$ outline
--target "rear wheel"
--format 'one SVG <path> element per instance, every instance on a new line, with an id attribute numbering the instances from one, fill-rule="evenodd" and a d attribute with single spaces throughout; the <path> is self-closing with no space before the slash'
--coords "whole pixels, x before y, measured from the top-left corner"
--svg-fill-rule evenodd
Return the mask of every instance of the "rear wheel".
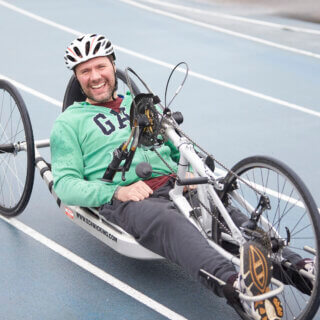
<path id="1" fill-rule="evenodd" d="M 283 248 L 271 254 L 274 264 L 274 276 L 286 284 L 284 291 L 278 296 L 282 302 L 284 314 L 283 319 L 312 319 L 318 310 L 320 298 L 319 289 L 319 262 L 320 226 L 319 211 L 309 191 L 299 177 L 289 168 L 281 162 L 272 158 L 261 156 L 257 156 L 244 159 L 238 163 L 230 170 L 242 179 L 241 180 L 229 172 L 225 179 L 225 192 L 222 200 L 229 204 L 229 209 L 238 212 L 238 216 L 244 215 L 248 218 L 241 217 L 239 221 L 243 221 L 251 217 L 251 212 L 257 208 L 262 194 L 267 196 L 270 201 L 271 208 L 263 212 L 258 224 L 269 236 L 277 244 L 284 240 L 291 241 Z M 315 275 L 312 280 L 302 274 L 296 267 L 296 263 L 304 258 L 314 259 L 316 267 Z M 238 220 L 236 216 L 233 220 Z"/>
<path id="2" fill-rule="evenodd" d="M 8 217 L 12 217 L 21 213 L 26 206 L 30 198 L 33 186 L 35 165 L 34 146 L 34 142 L 32 129 L 28 113 L 24 102 L 20 94 L 12 84 L 4 80 L 0 80 L 0 214 Z"/>

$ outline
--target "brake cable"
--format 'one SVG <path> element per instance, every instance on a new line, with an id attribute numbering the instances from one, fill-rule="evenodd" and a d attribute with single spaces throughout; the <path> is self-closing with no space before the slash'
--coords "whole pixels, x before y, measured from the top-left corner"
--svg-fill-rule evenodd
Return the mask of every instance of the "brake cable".
<path id="1" fill-rule="evenodd" d="M 149 129 L 152 133 L 152 126 L 156 119 L 149 119 L 156 114 L 161 119 L 160 124 L 157 120 L 157 125 L 161 126 L 164 116 L 170 116 L 172 119 L 172 114 L 169 107 L 182 88 L 187 78 L 189 70 L 188 64 L 184 62 L 181 62 L 175 66 L 171 72 L 167 81 L 165 92 L 165 107 L 162 106 L 160 100 L 157 96 L 153 96 L 158 98 L 158 105 L 162 108 L 164 115 L 156 110 L 156 108 L 153 109 L 154 114 L 150 116 L 150 110 L 146 108 L 145 112 L 146 116 L 150 123 Z M 175 130 L 184 137 L 207 156 L 209 158 L 210 158 L 224 169 L 231 175 L 246 185 L 261 197 L 258 205 L 256 209 L 251 214 L 253 219 L 257 222 L 257 217 L 260 217 L 261 213 L 266 209 L 270 209 L 270 204 L 267 197 L 261 192 L 255 188 L 246 181 L 231 170 L 226 167 L 223 163 L 218 160 L 212 155 L 210 154 L 198 144 L 189 137 L 178 125 L 175 120 L 171 122 Z M 170 80 L 173 74 L 178 67 L 183 64 L 186 66 L 186 72 L 184 77 L 180 85 L 176 91 L 173 97 L 167 105 L 167 93 Z M 129 78 L 128 73 L 129 70 L 132 73 L 137 77 L 147 90 L 149 94 L 153 94 L 149 87 L 135 71 L 130 68 L 126 68 L 125 73 L 129 89 L 131 93 L 133 93 L 130 76 Z M 157 150 L 154 145 L 152 149 L 162 161 L 168 168 L 171 172 L 175 174 L 174 170 L 170 166 L 164 159 Z M 211 215 L 221 224 L 220 220 L 212 214 L 210 210 L 202 203 L 200 204 L 205 208 L 207 212 Z M 134 98 L 133 100 L 133 104 L 135 112 L 135 119 L 137 116 L 137 106 Z M 144 132 L 139 133 L 139 141 L 142 136 Z M 225 229 L 227 228 L 222 224 L 221 226 Z M 267 203 L 267 206 L 263 205 Z M 229 229 L 227 233 L 230 233 Z"/>
<path id="2" fill-rule="evenodd" d="M 172 117 L 171 111 L 168 108 L 183 86 L 187 78 L 189 69 L 187 63 L 181 62 L 174 67 L 174 68 L 171 72 L 167 82 L 165 94 L 165 107 L 163 107 L 159 98 L 155 96 L 147 85 L 139 75 L 132 69 L 128 67 L 125 69 L 125 73 L 127 84 L 132 96 L 134 96 L 132 87 L 131 80 L 128 74 L 129 71 L 137 77 L 147 90 L 149 94 L 154 98 L 154 103 L 160 106 L 164 112 L 165 115 Z M 127 141 L 118 148 L 124 155 L 131 139 L 133 139 L 130 149 L 130 154 L 129 159 L 126 158 L 125 168 L 122 168 L 124 179 L 124 170 L 128 170 L 130 166 L 137 147 L 144 133 L 149 131 L 153 136 L 159 133 L 159 129 L 154 132 L 153 126 L 160 127 L 164 117 L 155 107 L 150 114 L 150 109 L 145 109 L 145 115 L 150 125 L 146 125 L 142 131 L 140 128 L 138 118 L 139 111 L 134 97 L 132 101 L 134 114 L 133 115 L 131 134 Z M 228 168 L 189 137 L 178 125 L 175 121 L 171 121 L 175 130 L 184 137 L 207 156 L 213 160 L 230 174 L 243 183 L 264 199 L 267 197 L 264 194 L 255 188 L 234 172 Z M 168 85 L 172 75 L 174 72 L 181 64 L 186 64 L 186 74 L 182 82 L 176 91 L 168 106 L 166 102 Z M 153 144 L 153 149 L 163 162 L 173 174 L 175 172 L 156 150 L 156 146 Z M 157 114 L 161 120 L 159 124 L 159 120 L 155 121 L 155 115 Z M 265 201 L 260 201 L 260 203 L 265 203 Z M 121 161 L 118 160 L 119 166 Z M 150 139 L 149 135 L 148 139 Z"/>
<path id="3" fill-rule="evenodd" d="M 222 223 L 216 213 L 212 212 L 198 197 L 199 204 L 207 211 L 207 213 L 215 219 L 222 229 L 223 229 L 230 235 L 232 235 L 231 231 Z M 171 173 L 176 174 L 174 171 L 165 159 L 161 156 L 159 152 L 154 148 L 153 150 L 168 168 L 171 172 Z M 206 235 L 206 232 L 203 227 L 201 223 L 199 224 Z M 191 200 L 190 190 L 187 186 L 187 189 L 189 193 L 189 197 Z M 193 205 L 193 210 L 195 209 Z M 198 221 L 197 217 L 196 218 Z"/>
<path id="4" fill-rule="evenodd" d="M 269 198 L 262 192 L 261 192 L 230 169 L 228 169 L 225 165 L 210 154 L 198 144 L 187 135 L 178 125 L 175 120 L 171 122 L 174 128 L 178 133 L 186 138 L 190 142 L 207 156 L 227 171 L 227 173 L 246 185 L 258 195 L 260 196 L 260 200 L 257 206 L 253 212 L 251 212 L 251 219 L 256 228 L 259 219 L 264 210 L 268 209 L 269 210 L 271 209 L 270 202 Z M 180 91 L 184 84 L 186 80 L 189 70 L 188 66 L 185 62 L 181 62 L 172 70 L 168 79 L 165 92 L 165 108 L 163 112 L 165 116 L 171 116 L 172 119 L 172 114 L 169 107 L 174 99 Z M 181 84 L 176 91 L 173 97 L 167 106 L 167 91 L 169 83 L 171 77 L 174 72 L 181 64 L 186 64 L 186 74 Z M 224 229 L 227 233 L 231 234 L 231 232 L 220 220 L 217 215 L 213 212 L 207 207 L 198 199 L 201 206 L 215 219 L 222 229 Z M 155 148 L 153 148 L 157 155 L 168 168 L 172 173 L 176 173 L 174 171 Z M 159 117 L 161 118 L 160 126 L 165 117 L 157 111 Z M 148 88 L 148 89 L 150 93 L 150 89 Z"/>

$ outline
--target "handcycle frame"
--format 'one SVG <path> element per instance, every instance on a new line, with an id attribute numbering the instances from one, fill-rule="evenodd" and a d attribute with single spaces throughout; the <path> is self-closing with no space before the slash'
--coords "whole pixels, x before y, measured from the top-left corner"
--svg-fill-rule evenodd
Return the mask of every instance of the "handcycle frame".
<path id="1" fill-rule="evenodd" d="M 108 221 L 102 216 L 101 216 L 96 208 L 88 208 L 76 206 L 68 206 L 62 203 L 52 188 L 53 184 L 53 177 L 50 169 L 47 163 L 42 157 L 38 149 L 50 146 L 50 140 L 39 140 L 35 142 L 35 162 L 41 176 L 46 183 L 61 210 L 76 224 L 122 255 L 133 258 L 147 260 L 163 259 L 163 258 L 140 245 L 133 237 L 118 226 Z M 198 185 L 198 195 L 201 200 L 205 202 L 208 206 L 206 193 L 209 193 L 221 213 L 232 233 L 234 240 L 241 245 L 246 241 L 239 230 L 234 223 L 216 192 L 212 184 L 217 182 L 217 176 L 205 165 L 203 161 L 196 153 L 191 143 L 176 133 L 169 118 L 163 124 L 167 138 L 171 140 L 180 152 L 180 157 L 177 174 L 178 177 L 185 177 L 188 165 L 190 164 L 196 177 L 208 177 L 211 184 L 203 185 Z M 240 266 L 240 260 L 213 241 L 208 237 L 203 227 L 204 226 L 209 229 L 211 216 L 202 208 L 202 216 L 205 220 L 202 227 L 199 223 L 190 213 L 192 209 L 189 203 L 183 194 L 183 186 L 176 184 L 169 194 L 171 199 L 180 211 L 202 234 L 207 239 L 208 243 L 227 259 L 237 266 Z M 277 288 L 266 293 L 256 296 L 250 296 L 239 292 L 240 299 L 250 301 L 258 301 L 272 297 L 282 292 L 285 286 L 276 279 L 272 278 L 272 282 Z M 222 280 L 217 278 L 212 275 L 208 275 L 221 285 L 225 284 Z"/>
<path id="2" fill-rule="evenodd" d="M 200 156 L 191 140 L 182 134 L 176 122 L 169 112 L 164 114 L 161 120 L 162 129 L 161 133 L 165 139 L 171 140 L 180 153 L 177 174 L 177 182 L 169 194 L 171 199 L 184 217 L 194 225 L 213 248 L 237 267 L 240 263 L 238 258 L 212 239 L 213 232 L 211 223 L 213 218 L 212 211 L 210 215 L 208 209 L 212 203 L 231 232 L 226 233 L 222 231 L 220 235 L 221 239 L 240 247 L 246 240 L 242 232 L 232 219 L 226 207 L 225 199 L 223 199 L 224 191 L 237 201 L 249 214 L 258 210 L 249 203 L 246 197 L 238 192 L 237 188 L 224 189 L 224 184 L 231 184 L 234 175 L 230 176 L 231 171 L 226 175 L 206 164 L 205 159 Z M 39 140 L 34 142 L 35 165 L 61 210 L 75 223 L 119 253 L 132 258 L 147 260 L 162 259 L 164 258 L 141 246 L 133 237 L 118 226 L 108 221 L 100 215 L 98 209 L 66 205 L 58 198 L 53 189 L 53 178 L 50 166 L 41 155 L 39 150 L 50 146 L 50 140 Z M 311 226 L 316 237 L 320 232 L 318 210 L 309 192 L 305 188 L 303 182 L 282 163 L 278 162 L 280 172 L 296 187 L 311 218 Z M 183 194 L 184 186 L 178 183 L 186 177 L 187 166 L 191 166 L 196 179 L 206 178 L 206 184 L 198 184 L 197 191 L 198 198 L 201 202 L 200 209 L 201 214 L 195 214 L 194 210 Z M 272 287 L 270 291 L 261 295 L 252 297 L 239 292 L 240 299 L 250 301 L 260 301 L 271 297 L 284 291 L 285 284 L 272 277 Z M 13 142 L 9 144 L 0 144 L 0 153 L 10 153 L 14 155 L 21 151 L 30 152 L 28 141 Z M 278 239 L 282 239 L 277 229 L 270 220 L 262 215 L 259 218 L 262 227 L 268 230 L 269 234 Z M 222 285 L 226 284 L 204 270 L 200 270 L 201 275 Z M 304 270 L 298 270 L 300 274 L 307 279 L 318 282 L 318 271 L 314 277 Z M 301 249 L 317 257 L 316 263 L 319 263 L 318 251 L 304 245 Z M 72 104 L 74 100 L 68 100 L 68 89 L 72 79 L 71 78 L 64 99 L 64 107 Z M 239 162 L 232 170 L 248 164 L 249 158 Z M 19 209 L 10 216 L 20 214 L 26 204 L 25 200 Z M 290 269 L 292 265 L 290 261 L 284 261 L 283 265 Z M 320 300 L 314 298 L 317 294 L 313 294 L 313 300 L 317 303 L 311 305 L 318 306 Z M 315 239 L 314 246 L 319 249 L 320 239 Z M 300 206 L 299 201 L 294 201 L 293 205 Z M 124 74 L 121 70 L 122 80 L 127 85 L 124 80 Z M 272 168 L 278 169 L 275 161 Z M 22 118 L 28 118 L 27 111 Z M 313 314 L 318 307 L 313 307 Z M 256 184 L 252 189 L 259 188 Z M 9 90 L 14 96 L 14 90 Z M 24 104 L 20 99 L 19 105 Z M 271 162 L 275 160 L 270 158 Z"/>

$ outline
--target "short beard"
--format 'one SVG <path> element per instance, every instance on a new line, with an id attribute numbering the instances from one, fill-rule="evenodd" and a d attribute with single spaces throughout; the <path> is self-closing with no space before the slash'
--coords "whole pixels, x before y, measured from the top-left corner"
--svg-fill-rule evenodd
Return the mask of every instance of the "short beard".
<path id="1" fill-rule="evenodd" d="M 109 90 L 108 94 L 105 98 L 100 100 L 96 100 L 93 96 L 91 96 L 88 94 L 83 90 L 88 99 L 97 103 L 104 103 L 108 102 L 112 97 L 113 99 L 113 97 L 115 90 L 115 83 L 113 83 L 112 87 L 108 82 L 107 85 L 109 85 Z"/>
<path id="2" fill-rule="evenodd" d="M 101 100 L 97 100 L 93 97 L 88 94 L 87 93 L 82 87 L 79 80 L 77 80 L 79 84 L 82 94 L 92 101 L 98 104 L 100 103 L 104 103 L 108 102 L 111 98 L 115 101 L 114 96 L 116 93 L 117 87 L 117 83 L 116 74 L 114 66 L 113 65 L 114 73 L 113 79 L 113 83 L 112 86 L 108 80 L 107 85 L 109 85 L 109 89 L 110 89 L 108 94 L 107 97 Z M 77 79 L 77 75 L 75 70 L 74 69 L 74 74 Z"/>

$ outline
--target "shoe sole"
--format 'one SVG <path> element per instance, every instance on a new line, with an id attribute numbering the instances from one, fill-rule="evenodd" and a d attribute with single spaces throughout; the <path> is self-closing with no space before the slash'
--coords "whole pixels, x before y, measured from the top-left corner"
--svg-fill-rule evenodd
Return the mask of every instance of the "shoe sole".
<path id="1" fill-rule="evenodd" d="M 242 275 L 243 281 L 245 285 L 247 294 L 253 296 L 259 295 L 265 293 L 269 286 L 271 280 L 272 272 L 272 264 L 267 250 L 261 245 L 250 241 L 246 242 L 240 250 L 242 251 L 241 256 L 240 271 Z"/>

